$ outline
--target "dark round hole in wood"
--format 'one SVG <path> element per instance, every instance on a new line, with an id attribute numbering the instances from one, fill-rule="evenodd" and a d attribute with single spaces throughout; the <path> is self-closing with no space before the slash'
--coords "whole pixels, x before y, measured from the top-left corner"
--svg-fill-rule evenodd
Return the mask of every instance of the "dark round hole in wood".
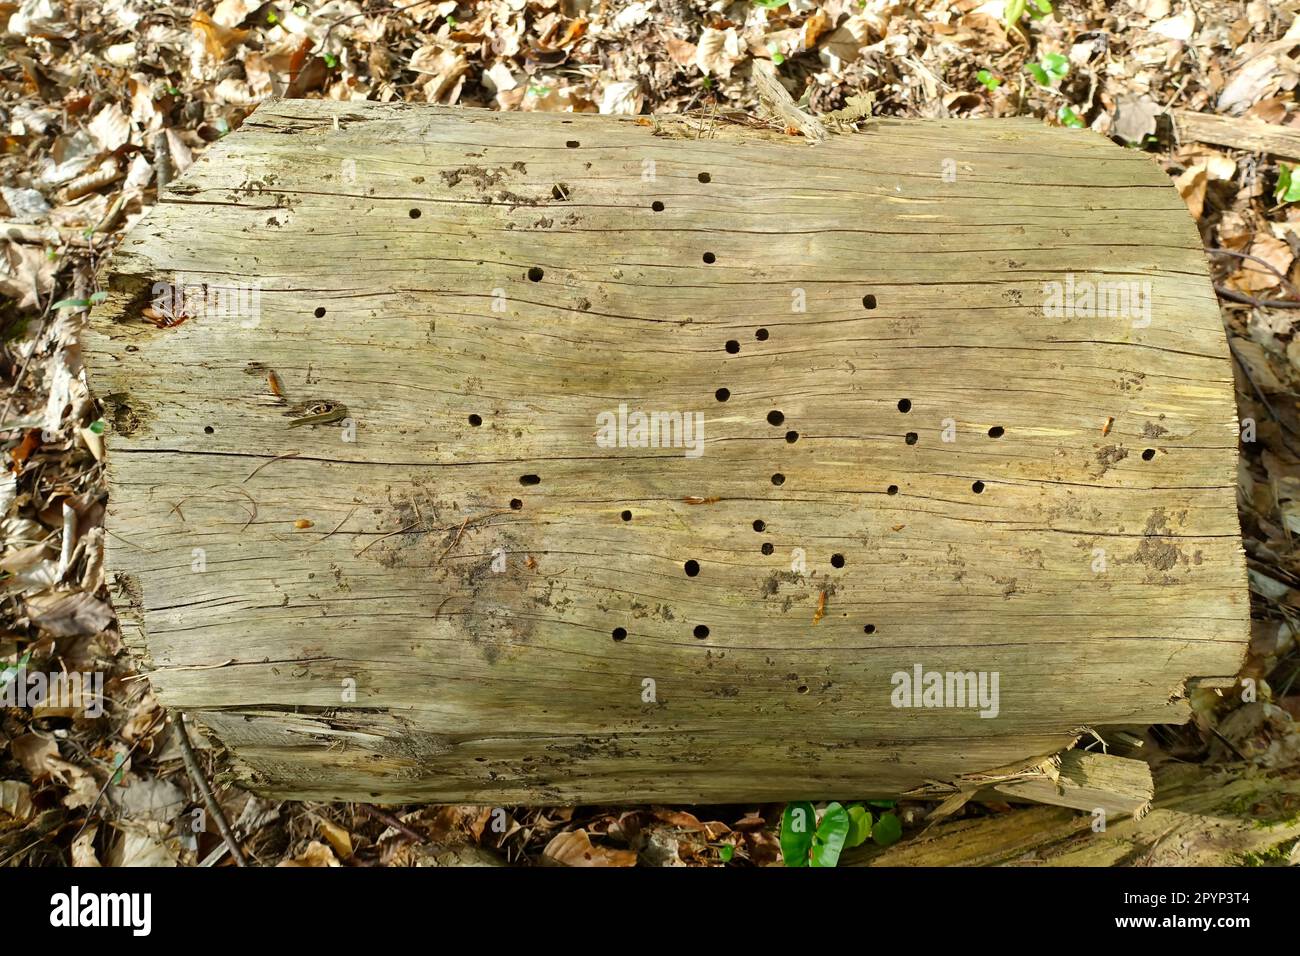
<path id="1" fill-rule="evenodd" d="M 621 627 L 613 629 L 612 634 L 613 641 L 623 641 L 627 636 L 627 630 Z"/>
<path id="2" fill-rule="evenodd" d="M 797 687 L 797 692 L 802 695 L 802 694 L 806 694 L 810 691 L 807 685 L 801 685 Z"/>
<path id="3" fill-rule="evenodd" d="M 785 482 L 785 476 L 781 473 L 776 473 L 771 476 L 771 483 L 776 486 L 782 486 Z"/>
<path id="4" fill-rule="evenodd" d="M 887 489 L 887 495 L 896 495 L 899 491 L 899 487 L 896 485 L 890 484 Z"/>
<path id="5" fill-rule="evenodd" d="M 705 252 L 702 257 L 704 262 L 707 264 L 712 264 L 716 262 L 716 255 L 711 252 Z"/>
<path id="6" fill-rule="evenodd" d="M 735 340 L 728 340 L 725 344 L 725 351 L 730 354 L 737 354 L 740 350 L 739 342 Z"/>
<path id="7" fill-rule="evenodd" d="M 863 629 L 865 634 L 873 634 L 876 630 L 876 626 L 873 624 L 866 624 Z"/>
<path id="8" fill-rule="evenodd" d="M 204 427 L 205 434 L 213 434 L 215 431 L 214 427 L 209 425 Z"/>
<path id="9" fill-rule="evenodd" d="M 544 276 L 544 271 L 539 267 L 530 267 L 527 273 L 527 277 L 530 281 L 537 282 L 541 281 Z"/>
<path id="10" fill-rule="evenodd" d="M 864 296 L 862 301 L 865 308 L 869 310 L 874 310 L 877 306 L 877 301 L 875 295 L 869 294 Z"/>
<path id="11" fill-rule="evenodd" d="M 631 521 L 633 516 L 631 510 L 623 510 L 620 516 L 622 520 L 626 522 Z"/>
<path id="12" fill-rule="evenodd" d="M 764 520 L 758 519 L 753 522 L 752 527 L 755 532 L 763 532 L 766 527 Z"/>
<path id="13" fill-rule="evenodd" d="M 579 148 L 580 144 L 579 141 L 574 140 L 566 141 L 566 147 L 571 149 L 575 148 Z"/>
<path id="14" fill-rule="evenodd" d="M 510 503 L 510 508 L 513 510 L 520 510 L 523 506 L 523 502 L 519 499 L 511 499 Z"/>
<path id="15" fill-rule="evenodd" d="M 411 219 L 416 219 L 421 218 L 422 212 L 419 208 L 413 208 L 409 210 L 408 214 Z"/>
<path id="16" fill-rule="evenodd" d="M 785 438 L 787 442 L 792 444 L 798 441 L 799 437 L 800 437 L 798 432 L 793 430 L 786 433 Z"/>
<path id="17" fill-rule="evenodd" d="M 910 399 L 904 398 L 898 401 L 897 406 L 899 412 L 904 413 L 910 412 L 912 405 Z"/>
<path id="18" fill-rule="evenodd" d="M 995 439 L 1000 438 L 1005 434 L 1005 429 L 1001 426 L 993 426 L 988 431 L 988 436 Z"/>
<path id="19" fill-rule="evenodd" d="M 845 563 L 845 557 L 841 554 L 833 554 L 831 558 L 831 563 L 834 568 L 838 569 L 844 567 Z"/>
<path id="20" fill-rule="evenodd" d="M 706 625 L 700 624 L 701 625 L 696 625 L 693 631 L 694 636 L 699 639 L 706 639 L 709 635 L 709 629 Z"/>
<path id="21" fill-rule="evenodd" d="M 664 211 L 665 207 L 664 203 L 660 201 L 654 201 L 651 206 L 652 210 L 656 212 L 660 212 Z"/>
<path id="22" fill-rule="evenodd" d="M 772 410 L 767 415 L 767 420 L 770 425 L 777 426 L 781 425 L 784 421 L 784 414 L 778 410 Z"/>
<path id="23" fill-rule="evenodd" d="M 774 551 L 774 547 L 769 541 L 761 546 L 761 552 L 763 555 L 770 556 Z"/>
<path id="24" fill-rule="evenodd" d="M 1141 456 L 1144 461 L 1149 461 L 1153 460 L 1156 454 L 1156 450 L 1148 448 L 1141 453 Z"/>
<path id="25" fill-rule="evenodd" d="M 918 434 L 914 432 L 908 432 L 905 437 L 906 444 L 910 445 L 914 445 L 918 442 L 919 438 Z"/>
<path id="26" fill-rule="evenodd" d="M 709 173 L 705 172 L 698 173 L 698 181 L 702 183 L 708 183 L 711 181 L 711 177 Z"/>
<path id="27" fill-rule="evenodd" d="M 323 318 L 326 314 L 326 309 L 323 307 L 317 307 L 314 311 L 314 316 L 317 318 Z"/>
<path id="28" fill-rule="evenodd" d="M 700 567 L 698 562 L 691 558 L 684 563 L 684 570 L 687 576 L 692 577 L 699 575 Z"/>
<path id="29" fill-rule="evenodd" d="M 468 423 L 472 426 L 477 427 L 482 424 L 482 417 L 473 413 L 468 416 Z"/>
<path id="30" fill-rule="evenodd" d="M 540 476 L 533 474 L 527 474 L 520 476 L 519 481 L 522 485 L 536 485 L 540 484 L 541 480 Z"/>
<path id="31" fill-rule="evenodd" d="M 728 389 L 724 387 L 725 388 L 719 388 L 715 393 L 716 400 L 720 402 L 725 402 L 730 398 L 730 393 Z"/>
<path id="32" fill-rule="evenodd" d="M 983 482 L 977 480 L 972 484 L 971 489 L 975 494 L 982 494 L 985 489 L 985 486 Z"/>
<path id="33" fill-rule="evenodd" d="M 570 194 L 570 189 L 567 183 L 560 183 L 554 184 L 551 191 L 553 199 L 561 202 L 568 201 Z"/>
<path id="34" fill-rule="evenodd" d="M 755 338 L 759 341 L 766 341 L 769 337 L 769 331 L 765 328 L 760 328 L 755 331 Z"/>

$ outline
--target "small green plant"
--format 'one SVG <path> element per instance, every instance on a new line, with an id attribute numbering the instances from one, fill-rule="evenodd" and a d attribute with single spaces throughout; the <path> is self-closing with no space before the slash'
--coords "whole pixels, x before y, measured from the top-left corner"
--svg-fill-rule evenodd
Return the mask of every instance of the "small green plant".
<path id="1" fill-rule="evenodd" d="M 1063 105 L 1058 111 L 1058 119 L 1064 126 L 1072 128 L 1082 128 L 1086 125 L 1083 120 L 1071 106 L 1067 105 Z"/>
<path id="2" fill-rule="evenodd" d="M 1296 166 L 1282 163 L 1279 166 L 1279 176 L 1274 192 L 1275 199 L 1281 203 L 1288 203 L 1300 201 L 1300 178 L 1296 174 Z"/>
<path id="3" fill-rule="evenodd" d="M 780 842 L 785 865 L 789 867 L 836 867 L 843 850 L 858 846 L 871 839 L 880 846 L 887 846 L 897 841 L 902 835 L 901 823 L 894 812 L 882 812 L 877 819 L 863 804 L 853 804 L 846 808 L 837 802 L 829 803 L 818 819 L 814 805 L 805 801 L 788 804 L 782 816 Z M 869 805 L 879 808 L 893 808 L 892 801 L 872 801 Z"/>
<path id="4" fill-rule="evenodd" d="M 754 4 L 769 10 L 775 10 L 787 4 L 788 0 L 753 0 Z"/>
<path id="5" fill-rule="evenodd" d="M 1001 85 L 1002 80 L 994 75 L 988 70 L 982 69 L 976 73 L 976 79 L 990 92 L 994 91 Z"/>
<path id="6" fill-rule="evenodd" d="M 1050 0 L 1007 0 L 1004 10 L 1004 35 L 1014 32 L 1028 43 L 1027 38 L 1018 24 L 1027 13 L 1031 19 L 1038 20 L 1051 13 L 1053 9 Z"/>
<path id="7" fill-rule="evenodd" d="M 1069 71 L 1069 62 L 1067 57 L 1058 53 L 1049 53 L 1044 55 L 1038 63 L 1027 64 L 1026 69 L 1041 86 L 1052 87 L 1067 75 Z"/>

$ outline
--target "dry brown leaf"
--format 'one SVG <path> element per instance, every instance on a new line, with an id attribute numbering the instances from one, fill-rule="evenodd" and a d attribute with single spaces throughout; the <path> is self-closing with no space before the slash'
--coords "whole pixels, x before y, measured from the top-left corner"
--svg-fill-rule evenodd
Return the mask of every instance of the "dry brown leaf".
<path id="1" fill-rule="evenodd" d="M 585 830 L 580 829 L 561 833 L 554 837 L 547 845 L 543 852 L 543 860 L 560 865 L 590 867 L 626 867 L 635 866 L 637 859 L 636 851 L 629 850 L 616 850 L 596 845 L 591 842 Z"/>
<path id="2" fill-rule="evenodd" d="M 191 29 L 196 38 L 201 42 L 208 56 L 217 61 L 225 60 L 232 48 L 244 42 L 250 31 L 226 27 L 215 22 L 210 15 L 202 11 L 198 11 L 191 18 Z"/>
<path id="3" fill-rule="evenodd" d="M 337 867 L 341 865 L 330 847 L 318 841 L 313 841 L 295 858 L 282 860 L 277 867 Z"/>
<path id="4" fill-rule="evenodd" d="M 354 852 L 350 835 L 345 829 L 331 821 L 322 819 L 320 823 L 321 833 L 337 855 L 343 859 L 350 858 Z"/>

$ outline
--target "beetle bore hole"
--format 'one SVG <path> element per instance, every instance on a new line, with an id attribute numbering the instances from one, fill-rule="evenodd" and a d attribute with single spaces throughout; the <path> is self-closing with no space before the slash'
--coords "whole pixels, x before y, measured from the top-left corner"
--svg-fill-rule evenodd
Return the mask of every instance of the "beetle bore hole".
<path id="1" fill-rule="evenodd" d="M 876 309 L 877 305 L 876 297 L 872 294 L 864 295 L 862 302 L 864 307 L 868 310 L 872 310 Z"/>
<path id="2" fill-rule="evenodd" d="M 873 634 L 876 630 L 876 626 L 873 624 L 866 624 L 863 629 L 865 634 Z"/>
<path id="3" fill-rule="evenodd" d="M 767 420 L 770 425 L 777 426 L 781 425 L 784 421 L 784 416 L 782 412 L 778 410 L 772 410 L 767 415 Z"/>
<path id="4" fill-rule="evenodd" d="M 213 434 L 215 431 L 214 427 L 209 425 L 204 427 L 205 434 Z"/>
<path id="5" fill-rule="evenodd" d="M 766 556 L 770 556 L 774 551 L 774 547 L 769 541 L 761 546 L 761 553 Z"/>
<path id="6" fill-rule="evenodd" d="M 800 685 L 797 689 L 798 694 L 806 694 L 810 691 L 807 685 Z"/>
<path id="7" fill-rule="evenodd" d="M 903 413 L 907 413 L 911 410 L 912 406 L 910 399 L 905 398 L 898 400 L 897 407 L 899 412 Z"/>
<path id="8" fill-rule="evenodd" d="M 843 554 L 832 554 L 831 561 L 832 566 L 837 569 L 845 567 L 845 559 Z"/>
<path id="9" fill-rule="evenodd" d="M 702 172 L 698 174 L 698 181 L 702 183 L 709 183 L 711 180 L 711 175 L 706 172 Z"/>
<path id="10" fill-rule="evenodd" d="M 988 436 L 995 439 L 1000 438 L 1005 434 L 1005 429 L 1001 426 L 993 426 L 988 431 Z"/>
<path id="11" fill-rule="evenodd" d="M 728 340 L 725 344 L 725 351 L 730 354 L 737 354 L 740 350 L 739 342 L 735 340 Z"/>
<path id="12" fill-rule="evenodd" d="M 720 402 L 725 402 L 730 398 L 730 393 L 728 389 L 724 387 L 725 388 L 719 388 L 715 393 L 716 400 Z"/>
<path id="13" fill-rule="evenodd" d="M 782 473 L 776 473 L 771 476 L 772 485 L 779 486 L 783 485 L 786 479 Z"/>
<path id="14" fill-rule="evenodd" d="M 793 430 L 786 433 L 785 438 L 786 442 L 792 444 L 798 441 L 799 437 L 800 437 L 798 432 Z"/>
<path id="15" fill-rule="evenodd" d="M 1141 456 L 1144 461 L 1150 461 L 1154 459 L 1156 453 L 1154 449 L 1148 448 L 1141 453 Z"/>
<path id="16" fill-rule="evenodd" d="M 523 486 L 536 485 L 540 484 L 541 480 L 540 476 L 533 474 L 527 474 L 520 476 L 519 481 Z"/>
<path id="17" fill-rule="evenodd" d="M 705 252 L 702 257 L 704 262 L 707 264 L 712 264 L 716 262 L 716 255 L 711 252 Z"/>
<path id="18" fill-rule="evenodd" d="M 654 201 L 651 205 L 652 210 L 656 212 L 660 212 L 664 211 L 665 207 L 664 203 L 660 201 Z"/>
<path id="19" fill-rule="evenodd" d="M 480 426 L 482 423 L 482 418 L 477 414 L 470 414 L 468 417 L 468 422 L 471 426 L 476 427 Z"/>
<path id="20" fill-rule="evenodd" d="M 753 521 L 752 527 L 755 532 L 762 532 L 765 530 L 766 526 L 764 521 L 760 519 Z"/>
<path id="21" fill-rule="evenodd" d="M 568 200 L 570 196 L 570 190 L 568 184 L 560 182 L 553 185 L 551 192 L 554 200 L 563 202 Z"/>
<path id="22" fill-rule="evenodd" d="M 896 495 L 900 488 L 896 485 L 890 484 L 887 489 L 887 495 Z"/>
<path id="23" fill-rule="evenodd" d="M 976 494 L 982 494 L 985 489 L 984 482 L 976 480 L 971 486 L 971 490 Z"/>
<path id="24" fill-rule="evenodd" d="M 766 341 L 769 337 L 769 331 L 765 328 L 760 328 L 755 331 L 755 338 L 759 341 Z"/>
<path id="25" fill-rule="evenodd" d="M 512 510 L 520 510 L 523 506 L 523 502 L 519 499 L 515 498 L 510 501 L 509 505 Z"/>
<path id="26" fill-rule="evenodd" d="M 905 437 L 906 445 L 914 445 L 918 442 L 919 438 L 918 434 L 914 432 L 908 432 Z"/>
<path id="27" fill-rule="evenodd" d="M 684 570 L 687 576 L 692 577 L 697 576 L 700 570 L 698 562 L 691 558 L 684 563 Z"/>
<path id="28" fill-rule="evenodd" d="M 413 208 L 409 210 L 408 214 L 411 219 L 416 219 L 421 218 L 422 212 L 419 208 Z"/>
<path id="29" fill-rule="evenodd" d="M 326 309 L 323 307 L 317 307 L 313 313 L 316 318 L 323 318 L 326 314 Z"/>
<path id="30" fill-rule="evenodd" d="M 622 520 L 626 522 L 631 521 L 633 516 L 631 510 L 623 510 L 620 516 Z"/>
<path id="31" fill-rule="evenodd" d="M 709 633 L 709 629 L 706 625 L 700 624 L 701 625 L 696 625 L 693 631 L 694 636 L 698 639 L 704 639 L 708 637 Z"/>
<path id="32" fill-rule="evenodd" d="M 572 149 L 579 148 L 580 144 L 579 141 L 574 140 L 566 141 L 566 147 Z"/>
<path id="33" fill-rule="evenodd" d="M 530 267 L 527 273 L 527 277 L 530 281 L 537 282 L 541 281 L 544 276 L 544 271 L 539 267 Z"/>
<path id="34" fill-rule="evenodd" d="M 618 641 L 623 641 L 627 636 L 627 630 L 621 627 L 613 628 L 612 635 L 613 640 Z"/>

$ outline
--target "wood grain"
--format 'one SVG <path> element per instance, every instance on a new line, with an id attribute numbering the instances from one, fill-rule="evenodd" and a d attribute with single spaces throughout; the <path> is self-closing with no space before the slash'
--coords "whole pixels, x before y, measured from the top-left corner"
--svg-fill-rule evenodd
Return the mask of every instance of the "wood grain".
<path id="1" fill-rule="evenodd" d="M 1245 574 L 1235 507 L 1236 424 L 1227 347 L 1196 230 L 1166 176 L 1146 157 L 1092 136 L 1020 122 L 884 121 L 819 144 L 717 124 L 648 118 L 494 113 L 392 104 L 280 101 L 264 105 L 174 184 L 116 254 L 87 358 L 110 425 L 109 569 L 128 641 L 148 661 L 160 700 L 191 712 L 233 750 L 245 783 L 263 792 L 308 798 L 532 803 L 758 800 L 880 794 L 1043 759 L 1088 726 L 1186 719 L 1185 681 L 1235 675 L 1248 639 Z M 1001 704 L 993 720 L 966 708 L 896 709 L 891 674 L 925 670 L 998 672 Z M 1151 282 L 1152 320 L 1044 316 L 1044 282 L 1078 280 Z M 704 450 L 598 446 L 597 416 L 619 408 L 704 414 Z M 255 284 L 260 315 L 156 318 L 151 288 L 179 272 L 207 285 Z M 326 405 L 346 409 L 345 421 L 290 427 Z"/>

